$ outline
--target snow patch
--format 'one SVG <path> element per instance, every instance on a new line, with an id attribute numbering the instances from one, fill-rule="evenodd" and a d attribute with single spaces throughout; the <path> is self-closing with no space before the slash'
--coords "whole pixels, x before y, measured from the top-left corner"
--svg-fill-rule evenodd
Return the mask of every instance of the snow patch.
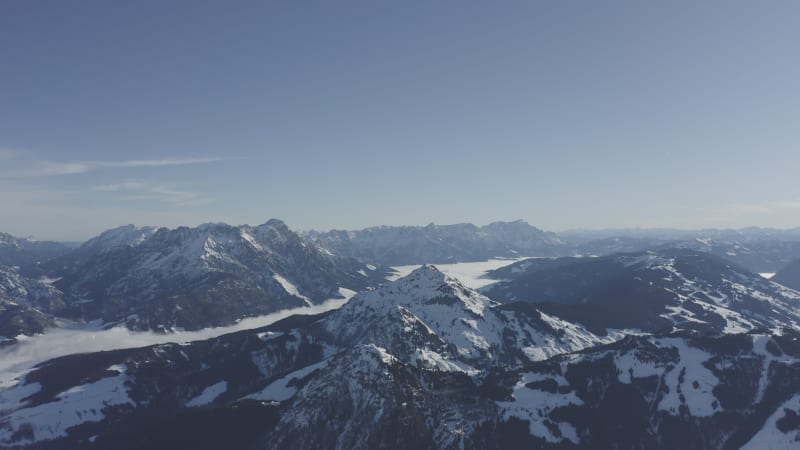
<path id="1" fill-rule="evenodd" d="M 659 404 L 659 410 L 666 411 L 673 415 L 680 415 L 680 406 L 685 405 L 688 409 L 690 414 L 695 417 L 709 417 L 722 409 L 712 392 L 719 382 L 715 375 L 708 369 L 703 364 L 711 358 L 709 354 L 699 349 L 689 346 L 684 339 L 676 338 L 655 339 L 654 344 L 660 347 L 671 347 L 678 350 L 680 359 L 676 366 L 665 375 L 665 382 L 668 388 L 668 393 L 664 396 Z"/>
<path id="2" fill-rule="evenodd" d="M 800 433 L 797 429 L 791 430 L 787 433 L 782 432 L 777 426 L 777 422 L 786 416 L 786 410 L 792 411 L 796 414 L 800 414 L 800 394 L 797 394 L 783 404 L 769 417 L 764 425 L 752 439 L 741 448 L 741 450 L 786 449 L 796 449 L 800 444 Z"/>
<path id="3" fill-rule="evenodd" d="M 479 371 L 468 365 L 457 361 L 451 360 L 436 352 L 427 349 L 417 348 L 411 358 L 412 362 L 419 366 L 429 370 L 436 370 L 450 372 L 462 372 L 471 375 L 476 375 Z"/>
<path id="4" fill-rule="evenodd" d="M 105 378 L 95 382 L 73 387 L 57 395 L 57 400 L 32 407 L 19 409 L 6 416 L 5 421 L 0 427 L 0 443 L 23 445 L 66 436 L 68 429 L 83 423 L 101 421 L 106 417 L 103 411 L 109 407 L 125 405 L 136 406 L 130 398 L 125 384 L 128 378 L 124 373 L 117 376 Z M 29 426 L 33 436 L 29 439 L 16 440 L 15 433 L 25 426 Z"/>
<path id="5" fill-rule="evenodd" d="M 205 388 L 202 393 L 188 401 L 186 404 L 187 407 L 197 407 L 206 405 L 211 403 L 221 395 L 227 391 L 227 381 L 221 381 Z"/>
<path id="6" fill-rule="evenodd" d="M 290 373 L 282 378 L 275 381 L 259 392 L 247 396 L 243 398 L 261 401 L 286 401 L 296 394 L 298 387 L 289 386 L 290 382 L 304 378 L 313 372 L 328 365 L 328 359 L 308 366 Z"/>
<path id="7" fill-rule="evenodd" d="M 559 386 L 567 386 L 568 384 L 564 378 L 560 376 L 547 377 L 534 373 L 525 373 L 513 388 L 512 396 L 514 400 L 509 402 L 495 402 L 503 411 L 504 420 L 515 418 L 528 421 L 530 434 L 544 439 L 549 443 L 560 443 L 567 440 L 574 444 L 579 444 L 579 439 L 576 428 L 568 422 L 557 422 L 548 416 L 555 408 L 573 405 L 583 405 L 583 401 L 572 392 L 564 394 L 528 388 L 527 384 L 536 381 L 542 381 L 546 379 L 554 379 Z M 558 428 L 561 436 L 556 436 L 544 422 L 552 421 Z"/>
<path id="8" fill-rule="evenodd" d="M 277 274 L 274 274 L 273 277 L 283 288 L 286 292 L 305 301 L 308 306 L 312 306 L 313 302 L 307 297 L 301 294 L 296 286 L 290 282 L 285 278 Z"/>
<path id="9" fill-rule="evenodd" d="M 448 264 L 437 264 L 436 267 L 440 271 L 457 279 L 466 286 L 473 289 L 478 289 L 487 286 L 500 280 L 489 279 L 484 277 L 489 271 L 501 268 L 522 260 L 529 259 L 527 256 L 522 258 L 506 259 L 493 259 L 485 261 Z M 409 265 L 390 267 L 395 272 L 386 279 L 390 281 L 395 281 L 408 275 L 421 265 Z"/>

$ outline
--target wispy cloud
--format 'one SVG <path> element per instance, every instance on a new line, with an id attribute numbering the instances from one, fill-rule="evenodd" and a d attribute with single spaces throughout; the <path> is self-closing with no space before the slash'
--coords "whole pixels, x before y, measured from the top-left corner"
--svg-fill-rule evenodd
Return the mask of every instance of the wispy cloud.
<path id="1" fill-rule="evenodd" d="M 786 200 L 770 201 L 759 203 L 748 203 L 736 204 L 732 206 L 731 211 L 742 214 L 760 214 L 775 213 L 787 211 L 800 210 L 800 199 L 793 200 Z"/>
<path id="2" fill-rule="evenodd" d="M 41 161 L 28 168 L 24 168 L 0 174 L 7 177 L 44 177 L 79 174 L 101 169 L 130 168 L 147 168 L 204 164 L 223 161 L 230 159 L 222 157 L 197 157 L 195 158 L 172 158 L 112 161 Z M 0 150 L 0 156 L 2 156 L 2 150 Z"/>
<path id="3" fill-rule="evenodd" d="M 183 165 L 203 164 L 223 161 L 231 158 L 215 157 L 200 157 L 198 158 L 171 158 L 161 159 L 139 160 L 115 161 L 97 161 L 86 163 L 91 166 L 98 167 L 121 168 L 146 167 L 178 166 Z"/>
<path id="4" fill-rule="evenodd" d="M 147 201 L 155 201 L 167 203 L 180 206 L 198 206 L 210 203 L 212 199 L 198 192 L 183 189 L 179 189 L 175 183 L 156 183 L 140 181 L 126 181 L 119 183 L 95 186 L 92 190 L 100 192 L 111 192 L 123 194 L 118 198 L 124 200 Z"/>

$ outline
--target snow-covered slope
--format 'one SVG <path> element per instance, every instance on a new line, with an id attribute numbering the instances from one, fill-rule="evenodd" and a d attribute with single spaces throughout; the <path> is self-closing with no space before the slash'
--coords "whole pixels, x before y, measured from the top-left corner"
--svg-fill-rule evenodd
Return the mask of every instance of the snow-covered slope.
<path id="1" fill-rule="evenodd" d="M 53 263 L 51 268 L 62 277 L 56 284 L 65 292 L 71 315 L 87 320 L 100 319 L 106 322 L 122 322 L 132 328 L 141 329 L 199 328 L 232 323 L 241 318 L 323 301 L 340 296 L 339 289 L 360 290 L 381 281 L 381 271 L 364 271 L 365 266 L 353 260 L 332 256 L 307 243 L 280 221 L 272 220 L 257 227 L 207 224 L 194 228 L 161 229 L 127 227 L 111 230 L 88 242 L 74 253 Z"/>
<path id="2" fill-rule="evenodd" d="M 540 255 L 545 256 L 568 254 L 565 246 L 555 234 L 541 230 L 520 220 L 513 222 L 497 222 L 481 227 L 470 224 L 440 225 L 394 227 L 390 226 L 373 227 L 355 231 L 310 232 L 306 234 L 309 239 L 335 254 L 354 257 L 368 263 L 391 266 L 433 263 L 450 263 L 464 261 L 479 261 L 499 257 L 511 257 Z"/>
<path id="3" fill-rule="evenodd" d="M 36 445 L 42 448 L 208 448 L 321 449 L 420 448 L 466 449 L 533 448 L 737 448 L 749 442 L 790 442 L 799 430 L 792 398 L 800 393 L 800 333 L 790 325 L 778 331 L 709 335 L 709 329 L 599 338 L 581 326 L 541 312 L 532 303 L 498 304 L 430 266 L 423 266 L 401 279 L 355 296 L 343 308 L 315 316 L 293 316 L 264 328 L 181 345 L 174 344 L 63 357 L 45 363 L 0 388 L 0 446 Z M 663 265 L 645 257 L 624 259 L 632 265 Z"/>
<path id="4" fill-rule="evenodd" d="M 510 365 L 536 360 L 598 344 L 604 341 L 582 327 L 567 323 L 532 309 L 512 311 L 498 309 L 499 305 L 432 266 L 425 265 L 399 280 L 372 291 L 357 295 L 344 306 L 323 321 L 324 328 L 339 346 L 351 346 L 359 344 L 374 344 L 386 349 L 401 360 L 434 369 L 474 372 L 479 369 L 502 364 Z"/>
<path id="5" fill-rule="evenodd" d="M 154 234 L 161 228 L 152 226 L 140 227 L 131 224 L 107 230 L 86 242 L 80 247 L 78 253 L 89 255 L 99 253 L 104 253 L 124 247 L 134 247 L 144 242 Z"/>
<path id="6" fill-rule="evenodd" d="M 494 278 L 506 278 L 511 280 L 492 285 L 484 293 L 498 301 L 522 301 L 536 303 L 542 310 L 585 325 L 596 332 L 609 328 L 636 328 L 650 331 L 674 327 L 716 332 L 735 333 L 764 328 L 774 329 L 780 327 L 800 328 L 800 293 L 763 278 L 713 255 L 686 249 L 667 249 L 654 252 L 644 252 L 593 258 L 570 258 L 521 261 L 489 275 Z"/>
<path id="7" fill-rule="evenodd" d="M 181 448 L 358 449 L 381 448 L 587 448 L 738 448 L 743 445 L 791 444 L 798 431 L 796 395 L 800 395 L 800 335 L 745 334 L 706 338 L 681 334 L 630 337 L 618 342 L 515 367 L 497 367 L 481 376 L 421 366 L 393 355 L 389 350 L 373 343 L 335 349 L 301 331 L 322 317 L 282 323 L 263 330 L 235 334 L 189 345 L 168 345 L 114 352 L 71 356 L 44 364 L 18 384 L 0 391 L 0 446 L 13 447 L 37 444 L 41 448 Z"/>

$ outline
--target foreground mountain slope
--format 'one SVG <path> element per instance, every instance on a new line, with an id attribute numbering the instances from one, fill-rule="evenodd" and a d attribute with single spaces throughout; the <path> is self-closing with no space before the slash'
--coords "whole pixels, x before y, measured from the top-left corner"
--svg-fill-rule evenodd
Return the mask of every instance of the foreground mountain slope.
<path id="1" fill-rule="evenodd" d="M 408 448 L 737 448 L 765 434 L 790 446 L 800 432 L 796 419 L 798 411 L 795 399 L 800 398 L 799 364 L 796 336 L 743 335 L 702 339 L 684 336 L 632 337 L 618 343 L 509 370 L 498 371 L 483 380 L 413 368 L 377 347 L 363 347 L 347 355 L 341 366 L 331 363 L 306 382 L 287 407 L 276 427 L 263 439 L 261 448 L 373 448 L 386 443 Z"/>
<path id="2" fill-rule="evenodd" d="M 354 231 L 309 232 L 306 236 L 312 241 L 338 255 L 353 257 L 368 263 L 388 266 L 433 263 L 449 263 L 465 261 L 478 261 L 498 257 L 535 256 L 550 256 L 567 254 L 567 247 L 555 234 L 538 229 L 522 221 L 509 222 L 497 222 L 481 227 L 470 224 L 440 225 L 393 227 L 389 226 L 375 227 Z"/>
<path id="3" fill-rule="evenodd" d="M 327 317 L 299 318 L 265 328 L 187 345 L 170 345 L 66 357 L 45 364 L 27 375 L 19 385 L 0 391 L 0 448 L 183 448 L 356 449 L 379 448 L 664 448 L 736 449 L 749 443 L 778 442 L 791 447 L 800 433 L 800 335 L 793 331 L 783 335 L 743 334 L 707 338 L 681 334 L 629 337 L 616 343 L 513 367 L 494 367 L 480 376 L 426 368 L 396 357 L 382 347 L 366 343 L 335 350 L 296 331 Z"/>
<path id="4" fill-rule="evenodd" d="M 13 380 L 1 379 L 0 402 L 0 448 L 265 448 L 274 449 L 461 448 L 737 448 L 749 442 L 792 442 L 797 438 L 800 391 L 800 334 L 792 324 L 785 324 L 783 332 L 710 336 L 686 331 L 655 335 L 599 338 L 583 328 L 530 308 L 507 309 L 427 265 L 402 279 L 354 297 L 342 309 L 315 316 L 294 316 L 264 328 L 182 345 L 168 344 L 136 349 L 69 356 L 50 361 Z"/>
<path id="5" fill-rule="evenodd" d="M 380 282 L 382 273 L 350 259 L 332 256 L 307 243 L 280 221 L 272 220 L 257 227 L 207 224 L 194 228 L 162 229 L 125 227 L 109 231 L 89 242 L 72 254 L 51 263 L 50 269 L 62 277 L 56 285 L 65 292 L 69 316 L 86 320 L 100 319 L 105 322 L 121 322 L 134 329 L 192 329 L 229 324 L 241 318 L 263 314 L 287 308 L 320 303 L 331 298 L 342 298 L 340 289 L 360 290 Z"/>
<path id="6" fill-rule="evenodd" d="M 519 301 L 530 302 L 543 311 L 582 324 L 597 333 L 616 328 L 636 328 L 646 331 L 654 331 L 674 327 L 699 330 L 710 333 L 733 333 L 764 328 L 773 329 L 784 326 L 797 327 L 800 322 L 800 293 L 764 279 L 713 255 L 686 249 L 665 249 L 657 251 L 615 255 L 595 258 L 573 258 L 526 260 L 491 273 L 491 277 L 510 280 L 492 285 L 485 290 L 486 295 L 498 301 L 507 302 Z M 510 309 L 521 307 L 509 304 Z"/>

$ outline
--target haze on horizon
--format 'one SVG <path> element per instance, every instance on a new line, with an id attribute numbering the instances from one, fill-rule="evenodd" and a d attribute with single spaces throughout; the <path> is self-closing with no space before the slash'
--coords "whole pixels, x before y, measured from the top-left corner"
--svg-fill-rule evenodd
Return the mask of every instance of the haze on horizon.
<path id="1" fill-rule="evenodd" d="M 800 35 L 800 3 L 782 0 L 766 3 L 731 1 L 644 3 L 630 0 L 595 3 L 533 2 L 405 2 L 398 4 L 363 2 L 161 2 L 11 1 L 0 7 L 0 231 L 42 239 L 82 240 L 121 224 L 176 226 L 215 222 L 259 224 L 274 216 L 295 229 L 354 229 L 377 225 L 423 225 L 522 219 L 545 230 L 647 227 L 684 228 L 797 227 L 800 223 L 800 185 L 796 182 L 800 158 L 800 61 L 795 57 Z"/>

